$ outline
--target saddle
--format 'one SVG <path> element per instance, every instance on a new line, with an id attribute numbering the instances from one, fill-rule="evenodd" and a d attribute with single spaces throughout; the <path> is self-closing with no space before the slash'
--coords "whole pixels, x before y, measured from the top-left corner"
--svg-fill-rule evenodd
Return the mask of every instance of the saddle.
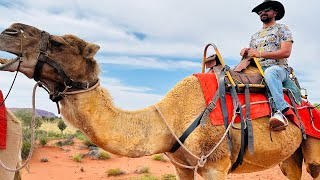
<path id="1" fill-rule="evenodd" d="M 234 68 L 229 70 L 232 81 L 236 84 L 234 84 L 237 88 L 237 92 L 240 93 L 244 93 L 244 86 L 241 86 L 245 84 L 250 86 L 250 92 L 259 93 L 264 93 L 265 91 L 263 79 L 263 77 L 261 73 L 255 63 L 253 59 L 247 58 L 249 59 L 244 59 Z M 215 54 L 205 59 L 205 65 L 206 69 L 210 69 L 206 72 L 208 73 L 215 73 L 219 75 L 223 67 L 221 61 L 216 54 Z M 228 76 L 226 76 L 225 79 L 227 86 L 230 86 L 231 82 Z"/>
<path id="2" fill-rule="evenodd" d="M 237 66 L 229 70 L 230 77 L 227 76 L 225 78 L 226 85 L 229 87 L 233 80 L 235 86 L 237 87 L 237 93 L 244 93 L 244 86 L 247 85 L 250 87 L 250 92 L 255 93 L 265 93 L 266 89 L 264 83 L 264 74 L 259 63 L 255 59 L 251 58 L 243 58 Z M 293 93 L 295 102 L 299 104 L 303 103 L 301 97 L 307 99 L 306 95 L 301 95 L 301 91 L 304 88 L 301 88 L 292 68 L 288 67 L 289 74 L 291 75 L 291 80 L 283 84 L 284 88 L 284 93 L 288 94 L 288 91 L 291 91 Z M 214 54 L 205 59 L 204 65 L 206 69 L 210 69 L 206 73 L 214 73 L 219 74 L 223 67 L 221 61 L 216 54 Z M 231 76 L 232 80 L 230 81 Z"/>

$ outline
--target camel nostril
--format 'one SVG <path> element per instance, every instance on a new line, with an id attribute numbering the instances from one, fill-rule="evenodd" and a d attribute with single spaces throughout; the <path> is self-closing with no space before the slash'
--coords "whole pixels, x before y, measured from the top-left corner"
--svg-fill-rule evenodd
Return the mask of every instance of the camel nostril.
<path id="1" fill-rule="evenodd" d="M 19 33 L 19 31 L 16 31 L 18 30 L 7 28 L 9 29 L 5 29 L 2 33 L 4 34 L 11 35 L 15 35 Z"/>

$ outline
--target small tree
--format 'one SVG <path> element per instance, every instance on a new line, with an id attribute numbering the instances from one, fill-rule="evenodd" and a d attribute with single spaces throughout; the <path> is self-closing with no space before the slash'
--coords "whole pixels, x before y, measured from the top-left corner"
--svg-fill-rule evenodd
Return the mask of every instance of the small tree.
<path id="1" fill-rule="evenodd" d="M 66 128 L 67 126 L 62 119 L 60 120 L 59 120 L 57 125 L 59 129 L 60 129 L 62 134 L 63 134 L 63 132 Z"/>

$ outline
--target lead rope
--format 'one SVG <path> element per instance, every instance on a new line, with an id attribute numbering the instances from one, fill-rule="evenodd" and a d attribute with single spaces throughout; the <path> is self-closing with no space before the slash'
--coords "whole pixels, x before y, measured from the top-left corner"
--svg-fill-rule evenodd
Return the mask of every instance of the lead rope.
<path id="1" fill-rule="evenodd" d="M 207 161 L 207 159 L 218 147 L 226 137 L 227 136 L 229 131 L 230 131 L 231 125 L 234 121 L 237 115 L 238 114 L 233 114 L 233 115 L 232 119 L 227 128 L 221 139 L 219 141 L 207 155 L 204 155 L 199 158 L 199 157 L 195 155 L 186 147 L 184 145 L 175 134 L 174 132 L 168 123 L 166 119 L 158 107 L 154 105 L 155 108 L 170 131 L 173 136 L 174 136 L 176 140 L 181 146 L 185 150 L 191 155 L 198 160 L 198 161 L 197 165 L 193 166 L 190 166 L 182 164 L 178 162 L 169 156 L 166 152 L 164 153 L 169 159 L 172 163 L 181 167 L 189 169 L 194 169 L 194 180 L 196 180 L 196 173 L 199 167 L 203 167 Z"/>
<path id="2" fill-rule="evenodd" d="M 39 82 L 34 85 L 32 96 L 32 112 L 31 129 L 31 146 L 29 154 L 26 160 L 23 165 L 15 169 L 14 169 L 7 167 L 0 159 L 0 165 L 6 170 L 12 172 L 16 172 L 22 169 L 26 166 L 27 166 L 33 154 L 35 147 L 35 100 L 36 88 L 39 86 L 41 86 Z"/>

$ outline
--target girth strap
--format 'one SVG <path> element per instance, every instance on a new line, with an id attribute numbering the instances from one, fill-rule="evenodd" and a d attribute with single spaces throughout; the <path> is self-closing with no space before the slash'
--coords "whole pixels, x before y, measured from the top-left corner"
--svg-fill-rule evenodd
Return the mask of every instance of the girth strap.
<path id="1" fill-rule="evenodd" d="M 204 110 L 197 118 L 187 129 L 181 136 L 179 139 L 181 142 L 181 143 L 185 143 L 184 142 L 187 138 L 193 131 L 197 126 L 199 126 L 202 115 L 203 117 L 204 112 Z M 181 146 L 179 142 L 176 142 L 172 147 L 170 150 L 171 153 L 173 153 L 181 147 L 179 146 Z"/>
<path id="2" fill-rule="evenodd" d="M 187 138 L 194 130 L 195 128 L 199 126 L 200 122 L 203 126 L 205 124 L 206 120 L 209 116 L 212 111 L 216 106 L 217 101 L 219 98 L 219 93 L 217 90 L 214 96 L 211 101 L 205 109 L 197 118 L 187 129 L 181 136 L 179 139 L 182 142 L 180 143 L 184 143 L 184 142 Z M 170 151 L 172 153 L 173 153 L 181 146 L 179 142 L 176 142 L 172 147 Z"/>
<path id="3" fill-rule="evenodd" d="M 249 84 L 245 85 L 245 96 L 246 112 L 246 121 L 248 137 L 248 148 L 251 155 L 253 155 L 254 151 L 254 146 L 253 129 L 252 124 L 250 116 L 250 95 Z"/>
<path id="4" fill-rule="evenodd" d="M 226 129 L 228 126 L 228 113 L 226 105 L 226 96 L 225 79 L 225 75 L 229 68 L 230 67 L 227 66 L 223 67 L 220 73 L 219 78 L 219 83 L 218 81 L 219 89 L 221 107 L 224 121 L 224 125 Z"/>
<path id="5" fill-rule="evenodd" d="M 295 99 L 294 101 L 294 96 L 292 91 L 289 89 L 288 88 L 288 93 L 290 101 L 291 101 L 294 112 L 298 119 L 300 125 L 300 129 L 302 133 L 303 138 L 306 140 L 307 138 L 305 131 L 305 129 L 300 117 L 299 113 L 296 106 L 297 106 Z"/>
<path id="6" fill-rule="evenodd" d="M 238 114 L 239 112 L 241 127 L 241 139 L 240 150 L 237 159 L 233 165 L 232 166 L 231 171 L 234 171 L 238 166 L 242 164 L 245 151 L 245 149 L 247 145 L 247 138 L 246 125 L 243 116 L 242 106 L 239 101 L 237 94 L 236 88 L 231 83 L 231 90 L 230 88 L 231 95 L 233 99 L 234 103 L 234 107 L 236 110 Z"/>
<path id="7" fill-rule="evenodd" d="M 224 125 L 227 130 L 227 128 L 229 123 L 228 120 L 228 112 L 226 102 L 226 89 L 225 78 L 226 72 L 230 70 L 230 67 L 226 65 L 221 69 L 221 71 L 219 75 L 218 84 L 218 88 L 220 96 L 220 101 L 222 113 L 224 121 Z M 232 146 L 231 137 L 229 131 L 227 136 L 228 138 L 228 144 L 230 152 L 232 152 L 233 147 Z"/>

